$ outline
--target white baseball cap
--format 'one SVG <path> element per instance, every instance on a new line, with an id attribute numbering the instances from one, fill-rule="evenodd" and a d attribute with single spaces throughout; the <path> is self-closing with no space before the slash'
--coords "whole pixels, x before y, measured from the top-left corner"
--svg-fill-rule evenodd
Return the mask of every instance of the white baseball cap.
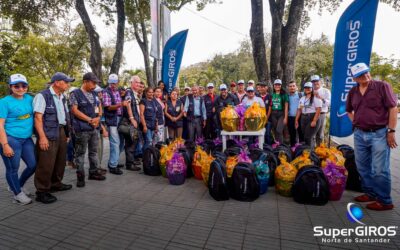
<path id="1" fill-rule="evenodd" d="M 207 86 L 207 88 L 214 88 L 214 84 L 212 83 L 208 83 Z"/>
<path id="2" fill-rule="evenodd" d="M 118 75 L 114 74 L 110 74 L 108 79 L 108 83 L 114 84 L 119 82 L 118 77 Z"/>
<path id="3" fill-rule="evenodd" d="M 16 73 L 18 74 L 14 74 L 10 76 L 10 80 L 9 84 L 12 85 L 20 83 L 23 83 L 28 84 L 26 77 L 24 75 L 20 74 Z"/>
<path id="4" fill-rule="evenodd" d="M 364 63 L 358 63 L 354 65 L 350 68 L 353 77 L 356 78 L 370 71 L 370 68 Z"/>
<path id="5" fill-rule="evenodd" d="M 311 82 L 307 82 L 304 84 L 304 88 L 313 88 L 313 84 Z"/>
<path id="6" fill-rule="evenodd" d="M 280 79 L 276 79 L 274 82 L 274 84 L 277 84 L 282 85 L 282 81 Z"/>
<path id="7" fill-rule="evenodd" d="M 250 80 L 249 79 L 248 84 L 254 84 L 256 82 L 254 80 Z"/>
<path id="8" fill-rule="evenodd" d="M 312 75 L 310 80 L 312 81 L 310 82 L 316 81 L 320 81 L 320 76 L 318 75 Z"/>
<path id="9" fill-rule="evenodd" d="M 238 84 L 244 84 L 244 80 L 242 79 L 238 81 Z"/>
<path id="10" fill-rule="evenodd" d="M 252 86 L 248 86 L 250 87 L 247 87 L 246 91 L 253 91 L 254 93 L 254 87 Z"/>
<path id="11" fill-rule="evenodd" d="M 226 90 L 227 89 L 227 85 L 225 84 L 221 84 L 219 87 L 220 90 Z"/>

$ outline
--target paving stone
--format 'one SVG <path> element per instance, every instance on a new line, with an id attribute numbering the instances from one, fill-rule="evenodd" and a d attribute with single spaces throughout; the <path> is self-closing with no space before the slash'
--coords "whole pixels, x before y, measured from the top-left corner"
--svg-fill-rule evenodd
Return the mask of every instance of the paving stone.
<path id="1" fill-rule="evenodd" d="M 205 247 L 208 249 L 242 249 L 243 245 L 244 236 L 243 234 L 234 232 L 217 229 L 213 229 L 211 232 L 210 236 L 208 239 Z"/>
<path id="2" fill-rule="evenodd" d="M 117 226 L 118 230 L 128 232 L 132 232 L 130 233 L 141 235 L 144 230 L 145 230 L 147 226 L 151 225 L 155 220 L 155 218 L 151 217 L 147 217 L 140 215 L 132 215 L 128 217 Z"/>
<path id="3" fill-rule="evenodd" d="M 243 249 L 248 250 L 262 250 L 266 249 L 275 250 L 280 250 L 280 239 L 278 238 L 272 238 L 264 236 L 246 234 L 244 240 Z"/>
<path id="4" fill-rule="evenodd" d="M 49 249 L 54 246 L 58 244 L 58 242 L 59 241 L 40 236 L 36 236 L 34 237 L 29 239 L 23 242 L 16 247 L 16 249 Z"/>
<path id="5" fill-rule="evenodd" d="M 282 238 L 281 243 L 281 249 L 284 250 L 288 249 L 289 250 L 302 250 L 306 249 L 308 250 L 319 249 L 319 246 L 316 244 L 309 244 L 301 242 L 296 241 L 284 240 Z"/>
<path id="6" fill-rule="evenodd" d="M 208 238 L 211 231 L 211 228 L 202 227 L 198 226 L 188 225 L 183 224 L 179 229 L 171 241 L 177 243 L 202 248 L 205 244 Z"/>
<path id="7" fill-rule="evenodd" d="M 191 246 L 183 244 L 176 243 L 174 242 L 170 242 L 166 248 L 164 249 L 169 250 L 202 250 L 203 248 Z"/>
<path id="8" fill-rule="evenodd" d="M 59 243 L 51 248 L 53 250 L 85 250 L 89 248 L 75 246 L 73 245 L 62 242 Z"/>
<path id="9" fill-rule="evenodd" d="M 194 209 L 186 220 L 185 223 L 190 225 L 206 227 L 210 228 L 214 227 L 215 224 L 217 220 L 218 214 L 219 212 L 214 210 L 206 211 L 207 210 Z"/>
<path id="10" fill-rule="evenodd" d="M 125 249 L 135 241 L 139 236 L 130 232 L 123 232 L 116 229 L 109 231 L 106 235 L 105 235 L 90 248 L 93 249 L 102 249 L 106 250 L 111 249 Z"/>
<path id="11" fill-rule="evenodd" d="M 168 242 L 169 241 L 162 240 L 144 236 L 141 236 L 133 242 L 128 248 L 129 249 L 135 249 L 152 250 L 156 250 L 163 249 L 167 246 Z"/>

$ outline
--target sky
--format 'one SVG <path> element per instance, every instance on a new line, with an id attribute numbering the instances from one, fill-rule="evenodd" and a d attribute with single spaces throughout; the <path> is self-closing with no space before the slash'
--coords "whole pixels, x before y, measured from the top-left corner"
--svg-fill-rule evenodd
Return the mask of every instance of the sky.
<path id="1" fill-rule="evenodd" d="M 251 21 L 251 9 L 250 0 L 223 0 L 223 4 L 215 4 L 207 5 L 205 9 L 198 12 L 194 5 L 188 5 L 184 7 L 178 12 L 171 13 L 171 26 L 172 34 L 188 28 L 189 32 L 186 43 L 185 52 L 182 62 L 183 67 L 210 59 L 216 54 L 222 53 L 223 54 L 235 51 L 239 46 L 241 41 L 249 36 L 249 32 Z M 377 14 L 373 50 L 382 56 L 400 59 L 400 32 L 396 32 L 396 25 L 400 25 L 400 12 L 395 12 L 390 6 L 380 3 Z M 310 13 L 311 23 L 305 32 L 300 36 L 305 37 L 319 38 L 323 32 L 329 39 L 334 44 L 336 25 L 341 15 L 347 7 L 353 1 L 349 0 L 344 0 L 338 10 L 332 14 L 324 11 L 320 16 L 315 10 Z M 125 69 L 144 68 L 143 57 L 141 52 L 136 42 L 132 41 L 125 44 L 124 53 L 126 64 L 122 67 Z M 115 28 L 103 26 L 99 17 L 93 20 L 100 32 L 101 42 L 104 43 L 109 40 L 115 38 Z M 268 1 L 264 1 L 264 32 L 270 32 L 271 28 L 271 19 L 269 11 Z"/>

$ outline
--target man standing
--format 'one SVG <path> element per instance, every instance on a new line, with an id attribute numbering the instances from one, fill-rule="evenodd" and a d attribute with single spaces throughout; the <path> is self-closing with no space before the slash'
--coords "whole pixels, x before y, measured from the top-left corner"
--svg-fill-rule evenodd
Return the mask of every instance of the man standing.
<path id="1" fill-rule="evenodd" d="M 320 78 L 318 75 L 314 75 L 310 77 L 313 84 L 314 90 L 314 96 L 321 99 L 323 104 L 322 106 L 321 113 L 319 118 L 320 122 L 319 121 L 319 126 L 317 129 L 316 141 L 316 145 L 318 145 L 323 142 L 324 142 L 324 136 L 326 121 L 326 115 L 329 111 L 329 109 L 331 102 L 331 92 L 327 89 L 322 87 L 321 84 Z"/>
<path id="2" fill-rule="evenodd" d="M 70 96 L 70 100 L 72 117 L 72 126 L 74 130 L 76 139 L 75 144 L 75 163 L 77 167 L 77 187 L 85 187 L 84 157 L 86 153 L 86 148 L 88 148 L 89 154 L 89 180 L 105 180 L 105 176 L 101 175 L 98 170 L 98 159 L 97 154 L 98 140 L 97 129 L 99 126 L 102 113 L 102 109 L 101 104 L 96 105 L 96 95 L 94 91 L 97 83 L 101 82 L 94 73 L 90 72 L 83 75 L 83 83 L 81 88 L 73 91 Z"/>
<path id="3" fill-rule="evenodd" d="M 217 117 L 218 130 L 221 131 L 222 129 L 220 114 L 223 109 L 229 105 L 234 106 L 238 105 L 240 103 L 239 102 L 236 96 L 230 93 L 228 93 L 226 84 L 221 84 L 219 88 L 220 90 L 220 94 L 216 99 L 215 103 L 214 104 L 214 110 Z"/>
<path id="4" fill-rule="evenodd" d="M 204 135 L 206 139 L 215 139 L 216 137 L 214 119 L 214 114 L 215 114 L 213 109 L 215 100 L 216 98 L 214 91 L 214 84 L 212 83 L 208 83 L 207 86 L 207 91 L 208 91 L 207 95 L 203 96 L 206 109 L 207 120 L 206 121 L 206 125 L 204 129 Z"/>
<path id="5" fill-rule="evenodd" d="M 124 106 L 118 88 L 119 80 L 117 74 L 111 74 L 108 79 L 109 86 L 103 90 L 103 102 L 105 122 L 108 131 L 110 147 L 110 154 L 109 158 L 108 165 L 109 172 L 113 174 L 120 175 L 123 173 L 117 166 L 120 153 L 120 140 L 119 135 L 117 129 L 119 123 L 122 115 L 122 107 Z"/>
<path id="6" fill-rule="evenodd" d="M 188 120 L 188 134 L 189 140 L 193 141 L 197 138 L 202 137 L 202 130 L 205 126 L 207 117 L 206 114 L 206 110 L 203 97 L 199 95 L 198 86 L 192 86 L 192 93 L 186 99 L 184 107 L 184 115 Z"/>
<path id="7" fill-rule="evenodd" d="M 238 89 L 236 95 L 240 103 L 243 99 L 246 94 L 244 83 L 244 80 L 239 80 L 238 83 Z"/>
<path id="8" fill-rule="evenodd" d="M 288 86 L 289 94 L 289 101 L 288 122 L 288 127 L 290 138 L 290 143 L 293 148 L 298 141 L 303 142 L 304 140 L 303 133 L 302 135 L 301 129 L 301 125 L 300 123 L 298 129 L 295 128 L 295 122 L 296 118 L 297 110 L 299 107 L 299 102 L 302 96 L 303 95 L 299 92 L 295 81 L 290 81 Z"/>
<path id="9" fill-rule="evenodd" d="M 69 136 L 69 115 L 65 97 L 63 94 L 69 87 L 69 83 L 74 81 L 75 79 L 69 77 L 63 73 L 58 72 L 52 76 L 50 88 L 43 91 L 36 95 L 34 100 L 35 124 L 38 140 L 36 145 L 37 155 L 37 166 L 34 180 L 35 186 L 37 190 L 36 195 L 36 200 L 45 204 L 53 203 L 58 199 L 54 196 L 49 193 L 51 192 L 70 190 L 73 186 L 62 183 L 66 163 L 67 139 Z"/>
<path id="10" fill-rule="evenodd" d="M 380 211 L 393 209 L 391 194 L 390 155 L 390 149 L 396 148 L 397 144 L 395 138 L 395 129 L 397 125 L 397 116 L 396 99 L 392 89 L 388 83 L 381 81 L 372 80 L 369 67 L 364 63 L 358 63 L 351 67 L 351 71 L 354 81 L 359 84 L 352 88 L 348 95 L 346 106 L 346 110 L 354 128 L 354 141 L 356 165 L 361 178 L 363 190 L 365 194 L 355 197 L 356 202 L 373 202 L 366 206 L 368 209 Z"/>
<path id="11" fill-rule="evenodd" d="M 233 80 L 230 85 L 230 89 L 229 93 L 233 95 L 236 95 L 236 91 L 237 93 L 236 88 L 236 84 Z"/>
<path id="12" fill-rule="evenodd" d="M 200 95 L 201 97 L 205 94 L 204 93 L 205 90 L 203 86 L 198 86 L 199 97 Z"/>
<path id="13" fill-rule="evenodd" d="M 273 141 L 272 132 L 271 134 L 272 127 L 272 123 L 270 119 L 269 119 L 272 109 L 271 110 L 272 104 L 272 97 L 268 92 L 268 86 L 266 82 L 258 82 L 257 86 L 259 90 L 259 96 L 263 101 L 266 107 L 267 121 L 265 128 L 266 128 L 265 137 L 265 141 L 268 145 L 272 145 Z"/>
<path id="14" fill-rule="evenodd" d="M 189 138 L 188 131 L 188 126 L 187 117 L 184 116 L 182 119 L 183 120 L 182 133 L 182 138 L 186 140 Z M 181 102 L 184 104 L 191 91 L 191 88 L 187 86 L 184 89 L 184 95 L 181 97 L 180 98 Z"/>

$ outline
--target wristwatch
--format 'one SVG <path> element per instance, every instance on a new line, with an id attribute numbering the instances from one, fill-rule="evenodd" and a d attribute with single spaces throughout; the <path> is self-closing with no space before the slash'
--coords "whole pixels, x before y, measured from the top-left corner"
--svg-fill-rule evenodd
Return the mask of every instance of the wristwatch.
<path id="1" fill-rule="evenodd" d="M 397 132 L 393 129 L 389 128 L 387 129 L 387 133 L 392 133 Z"/>

